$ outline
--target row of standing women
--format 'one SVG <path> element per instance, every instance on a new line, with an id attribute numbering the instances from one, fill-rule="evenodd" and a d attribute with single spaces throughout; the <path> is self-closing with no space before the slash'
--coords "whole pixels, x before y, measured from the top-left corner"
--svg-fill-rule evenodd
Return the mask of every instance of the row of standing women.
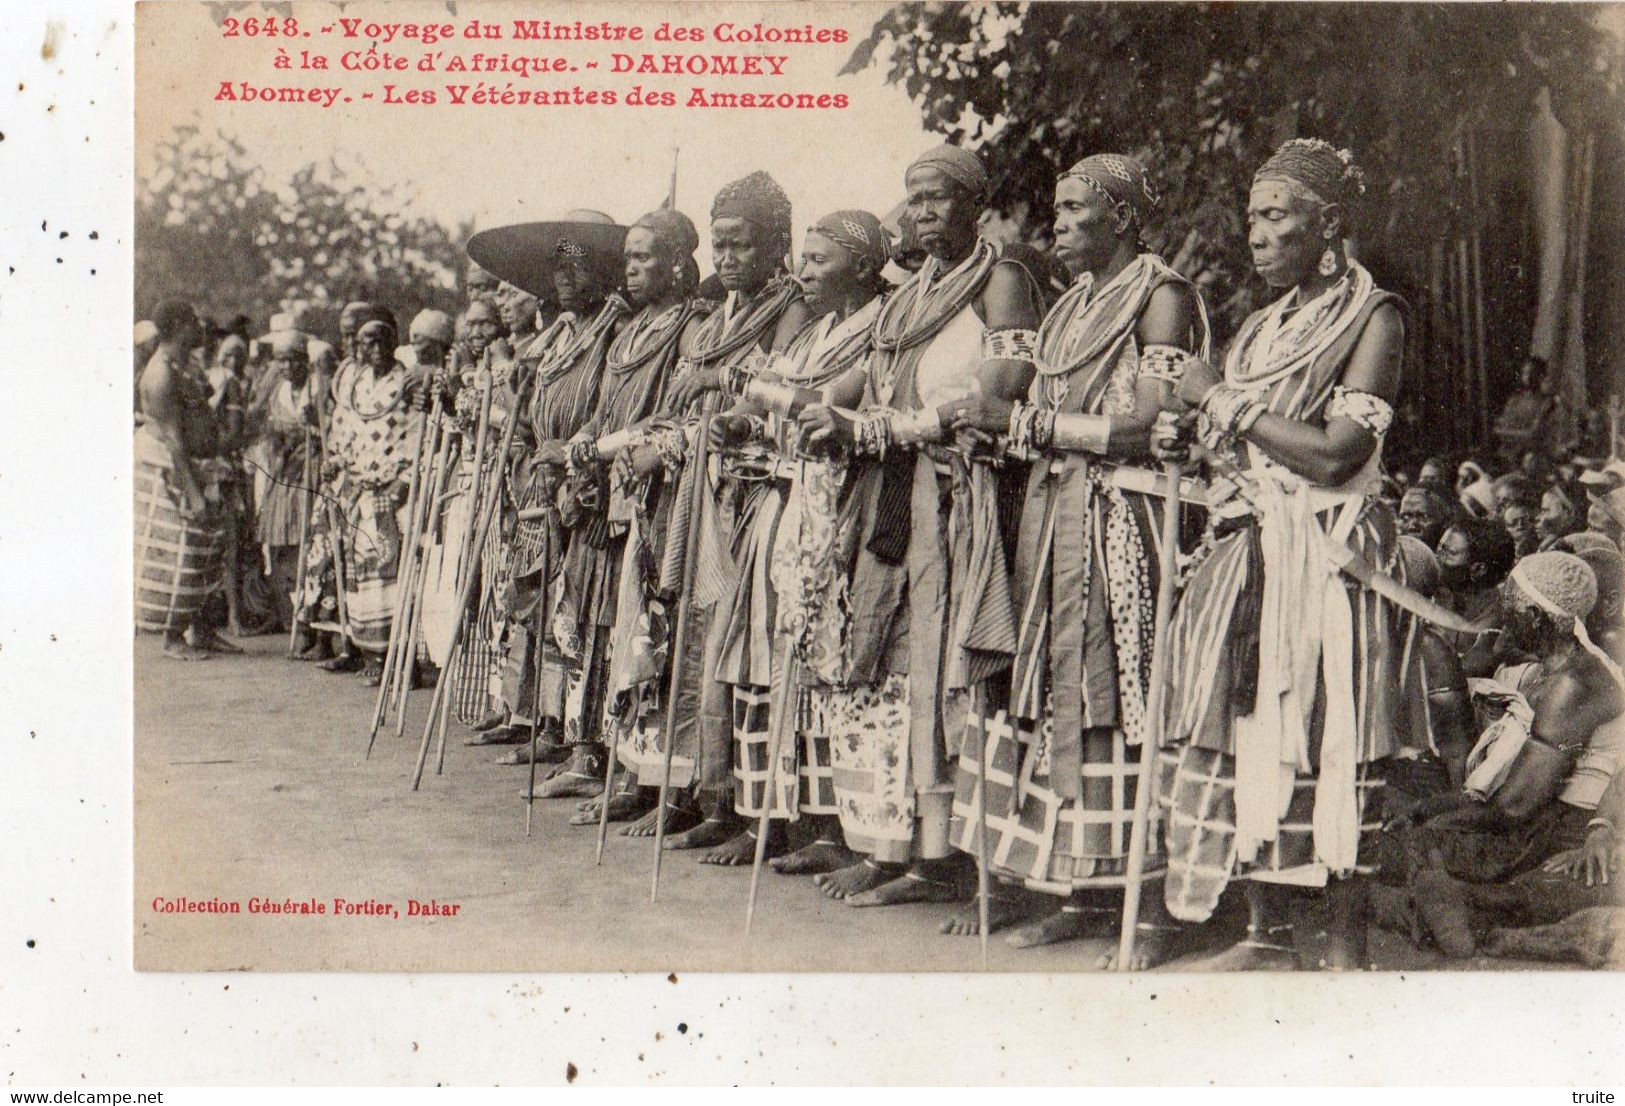
<path id="1" fill-rule="evenodd" d="M 577 801 L 579 823 L 629 822 L 625 831 L 725 866 L 762 861 L 856 907 L 965 899 L 978 862 L 992 882 L 946 933 L 1009 927 L 1015 944 L 1043 944 L 1101 932 L 1119 918 L 1118 894 L 1141 875 L 1163 885 L 1140 909 L 1135 964 L 1156 962 L 1180 925 L 1207 920 L 1231 879 L 1246 879 L 1254 916 L 1232 967 L 1292 960 L 1281 888 L 1318 889 L 1331 904 L 1324 964 L 1364 964 L 1358 877 L 1369 869 L 1376 764 L 1400 749 L 1395 610 L 1338 571 L 1328 541 L 1384 572 L 1395 562 L 1394 522 L 1375 494 L 1403 345 L 1402 308 L 1344 248 L 1362 179 L 1346 155 L 1319 141 L 1292 140 L 1257 172 L 1246 215 L 1255 265 L 1280 298 L 1248 319 L 1220 362 L 1199 291 L 1142 243 L 1159 201 L 1145 168 L 1126 155 L 1088 156 L 1055 182 L 1055 242 L 1065 281 L 1035 252 L 978 237 L 990 179 L 976 155 L 947 145 L 920 156 L 905 175 L 909 221 L 927 258 L 898 288 L 886 290 L 889 241 L 873 214 L 839 210 L 810 225 L 793 278 L 791 202 L 764 172 L 725 186 L 709 212 L 720 302 L 696 299 L 698 232 L 685 216 L 662 208 L 624 228 L 595 211 L 480 233 L 469 255 L 511 285 L 556 296 L 562 313 L 505 360 L 419 369 L 420 388 L 379 387 L 383 365 L 351 364 L 335 389 L 339 412 L 401 489 L 362 500 L 350 524 L 386 562 L 407 541 L 410 599 L 379 589 L 360 646 L 413 663 L 423 653 L 474 692 L 457 706 L 486 744 L 517 743 L 510 759 L 544 766 L 525 799 Z M 1208 495 L 1163 526 L 1168 491 L 1155 458 L 1201 467 Z M 1158 750 L 1144 864 L 1129 865 L 1142 751 Z M 1175 567 L 1180 597 L 1162 638 L 1156 620 L 1160 575 Z M 386 574 L 351 561 L 348 589 Z M 1156 651 L 1165 650 L 1166 682 L 1153 686 Z"/>

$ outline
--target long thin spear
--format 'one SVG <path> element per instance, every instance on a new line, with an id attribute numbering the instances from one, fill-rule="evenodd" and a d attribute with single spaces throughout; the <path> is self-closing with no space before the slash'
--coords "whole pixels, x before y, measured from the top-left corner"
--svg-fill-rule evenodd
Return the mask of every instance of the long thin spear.
<path id="1" fill-rule="evenodd" d="M 536 659 L 534 670 L 532 720 L 529 748 L 529 785 L 526 792 L 525 833 L 527 837 L 531 836 L 535 801 L 536 765 L 539 731 L 542 721 L 541 698 L 548 616 L 548 591 L 551 574 L 552 528 L 545 512 L 542 521 L 542 569 L 535 641 Z M 545 496 L 548 483 L 544 478 L 542 484 Z"/>
<path id="2" fill-rule="evenodd" d="M 442 418 L 439 443 L 429 498 L 424 505 L 425 513 L 417 561 L 412 582 L 412 601 L 409 607 L 407 647 L 409 656 L 415 661 L 417 646 L 422 637 L 427 599 L 424 593 L 427 583 L 430 554 L 427 543 L 438 524 L 443 492 L 452 464 L 452 445 L 455 435 L 451 426 Z M 406 706 L 411 688 L 412 667 L 408 667 L 404 678 L 398 681 L 396 693 L 396 738 L 404 736 Z"/>
<path id="3" fill-rule="evenodd" d="M 307 573 L 307 548 L 309 537 L 312 507 L 312 444 L 309 427 L 303 427 L 303 471 L 301 489 L 299 541 L 294 593 L 290 609 L 289 655 L 293 656 L 297 648 L 299 620 L 298 613 L 299 602 L 305 590 Z"/>
<path id="4" fill-rule="evenodd" d="M 1153 769 L 1162 739 L 1165 685 L 1169 662 L 1169 629 L 1174 598 L 1181 484 L 1179 464 L 1170 461 L 1165 464 L 1166 487 L 1159 562 L 1159 577 L 1155 611 L 1153 649 L 1147 710 L 1147 727 L 1141 745 L 1117 961 L 1118 971 L 1133 971 L 1133 959 L 1149 834 L 1149 815 L 1153 789 Z"/>
<path id="5" fill-rule="evenodd" d="M 426 419 L 419 422 L 411 465 L 412 477 L 406 515 L 409 530 L 398 551 L 395 575 L 396 587 L 395 605 L 368 738 L 367 752 L 369 756 L 384 718 L 389 694 L 393 684 L 401 646 L 402 631 L 409 590 L 405 585 L 408 565 L 415 554 L 417 534 L 418 502 L 422 495 L 424 444 L 430 420 Z"/>
<path id="6" fill-rule="evenodd" d="M 421 743 L 412 786 L 415 791 L 419 788 L 436 721 L 436 708 L 440 706 L 441 762 L 443 766 L 444 736 L 449 710 L 442 706 L 447 697 L 448 677 L 459 660 L 467 609 L 479 577 L 479 564 L 486 546 L 490 528 L 497 514 L 497 496 L 492 494 L 485 497 L 485 503 L 475 502 L 475 512 L 465 547 L 472 550 L 466 572 L 461 575 L 458 600 L 453 611 L 452 635 L 447 652 L 447 662 L 438 675 L 434 698 Z M 492 484 L 492 491 L 500 491 L 500 467 L 506 463 L 521 403 L 517 400 L 508 418 L 497 462 L 499 467 Z M 484 424 L 488 418 L 490 380 L 485 380 Z M 476 462 L 483 461 L 484 434 L 476 442 Z M 523 396 L 524 388 L 522 384 L 516 388 L 516 396 Z M 480 470 L 476 464 L 476 478 Z"/>
<path id="7" fill-rule="evenodd" d="M 700 422 L 692 464 L 694 477 L 691 487 L 688 531 L 685 536 L 685 551 L 680 581 L 676 623 L 672 643 L 670 676 L 667 690 L 661 782 L 659 787 L 650 901 L 657 899 L 662 868 L 666 819 L 675 744 L 678 690 L 682 660 L 687 648 L 701 519 L 704 502 L 710 421 L 707 417 Z"/>

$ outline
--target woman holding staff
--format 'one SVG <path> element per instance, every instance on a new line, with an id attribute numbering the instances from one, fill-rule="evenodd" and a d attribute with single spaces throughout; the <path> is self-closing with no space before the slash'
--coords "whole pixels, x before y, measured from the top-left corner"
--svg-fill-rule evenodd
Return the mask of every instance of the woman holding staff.
<path id="1" fill-rule="evenodd" d="M 1365 188 L 1349 154 L 1322 141 L 1295 139 L 1284 144 L 1255 175 L 1248 207 L 1249 242 L 1258 273 L 1282 296 L 1247 319 L 1224 360 L 1222 377 L 1199 361 L 1189 365 L 1175 393 L 1182 415 L 1164 414 L 1152 439 L 1160 457 L 1181 459 L 1193 429 L 1222 463 L 1209 494 L 1210 534 L 1178 605 L 1172 626 L 1166 725 L 1169 744 L 1166 907 L 1180 921 L 1206 921 L 1231 877 L 1248 879 L 1249 937 L 1213 964 L 1220 969 L 1293 968 L 1312 933 L 1294 922 L 1289 887 L 1316 889 L 1329 912 L 1325 967 L 1351 969 L 1366 967 L 1362 872 L 1373 862 L 1369 834 L 1378 828 L 1372 765 L 1396 751 L 1398 654 L 1393 606 L 1342 576 L 1329 551 L 1354 552 L 1385 571 L 1395 559 L 1396 533 L 1392 512 L 1378 496 L 1382 441 L 1390 423 L 1404 345 L 1403 309 L 1345 249 L 1351 209 Z"/>
<path id="2" fill-rule="evenodd" d="M 1208 354 L 1209 331 L 1200 298 L 1190 284 L 1142 244 L 1145 225 L 1159 203 L 1142 165 L 1126 155 L 1106 154 L 1084 158 L 1058 178 L 1055 196 L 1056 251 L 1075 279 L 1038 330 L 1036 379 L 1025 404 L 978 393 L 963 400 L 953 424 L 1005 437 L 1012 456 L 1032 461 L 1015 558 L 1015 593 L 1022 610 L 1008 711 L 993 703 L 969 725 L 959 763 L 955 816 L 955 846 L 975 856 L 984 812 L 975 808 L 979 765 L 990 764 L 985 816 L 993 871 L 1003 879 L 1064 898 L 1060 909 L 1010 934 L 1009 943 L 1025 948 L 1108 932 L 1117 913 L 1090 895 L 1123 885 L 1140 744 L 1150 738 L 1147 708 L 1159 556 L 1160 502 L 1151 492 L 1154 474 L 1134 463 L 1147 459 L 1151 424 L 1190 361 Z M 1025 914 L 1022 896 L 993 894 L 988 925 L 999 929 Z M 945 924 L 944 933 L 977 934 L 975 914 Z M 1155 941 L 1141 941 L 1141 949 L 1154 960 Z"/>
<path id="3" fill-rule="evenodd" d="M 643 603 L 640 579 L 623 580 L 626 547 L 639 536 L 641 504 L 619 479 L 611 481 L 611 466 L 634 437 L 630 429 L 654 411 L 689 343 L 701 309 L 692 297 L 699 278 L 693 255 L 699 238 L 691 222 L 678 212 L 663 208 L 640 217 L 626 233 L 623 255 L 626 294 L 633 311 L 608 348 L 595 414 L 565 443 L 566 478 L 558 494 L 561 525 L 569 532 L 561 572 L 579 591 L 573 596 L 561 589 L 564 606 L 553 613 L 551 629 L 562 661 L 562 735 L 569 758 L 535 788 L 535 797 L 591 799 L 603 794 L 606 762 L 605 729 L 614 732 L 625 711 L 637 709 L 634 690 L 646 673 L 660 671 L 659 646 L 647 621 L 620 626 L 619 610 Z"/>
<path id="4" fill-rule="evenodd" d="M 850 572 L 849 666 L 845 686 L 854 693 L 829 723 L 838 803 L 848 845 L 868 855 L 855 864 L 813 877 L 824 894 L 860 907 L 958 899 L 960 868 L 948 843 L 954 757 L 961 747 L 972 695 L 1004 677 L 1015 648 L 1016 623 L 1003 537 L 1012 520 L 999 514 L 999 478 L 968 437 L 945 429 L 968 397 L 984 392 L 1012 401 L 1025 396 L 1033 378 L 1034 339 L 1044 309 L 1043 285 L 1024 261 L 978 234 L 977 221 L 988 195 L 989 177 L 978 157 L 960 148 L 943 145 L 917 158 L 905 175 L 910 217 L 927 258 L 920 271 L 888 298 L 878 314 L 863 413 L 855 421 L 821 404 L 799 415 L 810 442 L 844 443 L 859 459 L 859 532 Z"/>

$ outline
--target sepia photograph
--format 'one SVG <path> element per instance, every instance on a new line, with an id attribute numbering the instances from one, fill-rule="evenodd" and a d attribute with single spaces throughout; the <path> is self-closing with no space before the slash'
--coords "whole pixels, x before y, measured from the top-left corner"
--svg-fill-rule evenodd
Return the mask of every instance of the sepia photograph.
<path id="1" fill-rule="evenodd" d="M 133 361 L 134 961 L 150 971 L 1343 972 L 1619 968 L 1625 735 L 1620 387 L 1625 371 L 1624 11 L 1594 4 L 295 3 L 147 3 L 136 8 Z"/>

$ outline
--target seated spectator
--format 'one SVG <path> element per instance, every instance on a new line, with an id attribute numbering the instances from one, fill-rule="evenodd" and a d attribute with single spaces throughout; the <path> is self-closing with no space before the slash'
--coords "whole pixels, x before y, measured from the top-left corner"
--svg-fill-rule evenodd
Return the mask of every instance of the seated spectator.
<path id="1" fill-rule="evenodd" d="M 1400 499 L 1397 515 L 1397 526 L 1401 534 L 1416 537 L 1430 550 L 1436 546 L 1445 529 L 1454 519 L 1457 513 L 1453 503 L 1430 486 L 1418 486 L 1405 491 Z"/>
<path id="2" fill-rule="evenodd" d="M 1385 876 L 1407 873 L 1413 889 L 1421 872 L 1435 868 L 1470 883 L 1494 883 L 1514 878 L 1563 849 L 1579 846 L 1604 790 L 1619 768 L 1621 727 L 1614 725 L 1625 702 L 1619 671 L 1590 643 L 1582 624 L 1597 600 L 1596 579 L 1588 566 L 1574 555 L 1555 551 L 1535 554 L 1517 563 L 1502 590 L 1501 632 L 1511 645 L 1535 660 L 1498 669 L 1494 680 L 1473 682 L 1474 697 L 1484 708 L 1487 722 L 1467 759 L 1465 784 L 1459 792 L 1423 802 L 1392 824 L 1392 859 L 1385 858 Z"/>
<path id="3" fill-rule="evenodd" d="M 1591 613 L 1585 621 L 1586 630 L 1594 642 L 1617 664 L 1625 660 L 1625 629 L 1622 625 L 1622 592 L 1625 588 L 1625 559 L 1614 544 L 1602 535 L 1587 531 L 1569 535 L 1559 542 L 1559 548 L 1572 553 L 1584 560 L 1597 578 L 1598 597 Z"/>
<path id="4" fill-rule="evenodd" d="M 1469 702 L 1467 682 L 1458 655 L 1442 630 L 1413 615 L 1401 614 L 1400 726 L 1401 748 L 1391 760 L 1385 776 L 1384 805 L 1391 815 L 1439 793 L 1458 791 L 1464 783 L 1464 763 L 1476 731 Z M 1439 583 L 1439 564 L 1433 553 L 1418 538 L 1406 535 L 1399 538 L 1399 574 L 1404 583 L 1424 596 L 1433 597 Z"/>
<path id="5" fill-rule="evenodd" d="M 1495 511 L 1495 502 L 1493 490 L 1493 482 L 1486 469 L 1477 461 L 1469 459 L 1458 465 L 1455 487 L 1457 497 L 1463 509 L 1470 515 L 1480 518 L 1491 517 Z"/>
<path id="6" fill-rule="evenodd" d="M 1483 884 L 1467 883 L 1437 869 L 1420 874 L 1400 915 L 1417 942 L 1429 935 L 1448 957 L 1464 958 L 1479 954 L 1535 959 L 1574 960 L 1591 967 L 1621 967 L 1617 944 L 1621 907 L 1625 907 L 1625 882 L 1619 879 L 1622 840 L 1617 829 L 1625 819 L 1625 770 L 1616 773 L 1593 811 L 1582 843 L 1549 856 L 1541 866 L 1507 881 Z M 1601 929 L 1581 922 L 1603 921 Z"/>
<path id="7" fill-rule="evenodd" d="M 1499 524 L 1488 520 L 1468 518 L 1458 520 L 1441 535 L 1437 551 L 1440 576 L 1440 602 L 1473 622 L 1493 622 L 1499 606 L 1498 589 L 1516 561 L 1512 538 Z M 1469 677 L 1487 676 L 1496 664 L 1494 652 L 1497 633 L 1494 629 L 1478 633 L 1450 632 L 1446 637 L 1461 657 L 1463 669 Z"/>
<path id="8" fill-rule="evenodd" d="M 1568 535 L 1584 529 L 1588 498 L 1580 485 L 1555 483 L 1545 489 L 1535 523 L 1540 552 L 1556 548 L 1559 540 Z"/>

